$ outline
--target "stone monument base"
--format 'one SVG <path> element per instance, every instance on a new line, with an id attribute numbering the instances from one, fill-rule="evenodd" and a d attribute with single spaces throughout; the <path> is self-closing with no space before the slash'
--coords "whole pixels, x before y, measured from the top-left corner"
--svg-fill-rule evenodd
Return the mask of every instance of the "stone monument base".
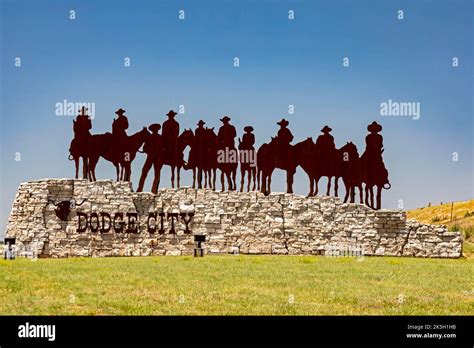
<path id="1" fill-rule="evenodd" d="M 218 192 L 207 189 L 160 189 L 158 194 L 132 192 L 130 183 L 105 180 L 95 182 L 67 179 L 45 179 L 21 184 L 15 198 L 6 231 L 6 237 L 15 238 L 18 255 L 32 254 L 41 257 L 61 257 L 84 256 L 100 257 L 115 256 L 180 255 L 193 255 L 195 246 L 194 235 L 205 235 L 205 254 L 271 254 L 294 255 L 371 255 L 457 258 L 462 255 L 462 238 L 460 232 L 448 232 L 446 227 L 407 221 L 405 212 L 384 210 L 374 211 L 362 204 L 344 204 L 339 198 L 322 196 L 308 198 L 292 194 L 275 193 L 265 196 L 259 192 Z"/>

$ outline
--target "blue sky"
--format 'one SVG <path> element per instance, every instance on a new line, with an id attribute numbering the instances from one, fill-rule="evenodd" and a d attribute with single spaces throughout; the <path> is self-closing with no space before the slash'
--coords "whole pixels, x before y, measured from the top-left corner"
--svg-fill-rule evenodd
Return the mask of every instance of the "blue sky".
<path id="1" fill-rule="evenodd" d="M 199 118 L 206 120 L 208 126 L 220 127 L 219 116 L 230 115 L 241 136 L 244 125 L 254 125 L 258 146 L 278 131 L 277 120 L 288 118 L 296 143 L 311 135 L 314 139 L 325 124 L 331 125 L 338 148 L 351 139 L 363 153 L 367 125 L 375 120 L 382 124 L 385 148 L 384 158 L 393 188 L 383 193 L 383 207 L 396 208 L 401 198 L 406 209 L 433 203 L 473 199 L 473 1 L 467 1 L 163 1 L 10 1 L 1 0 L 1 107 L 0 230 L 2 234 L 19 182 L 49 177 L 73 177 L 74 164 L 67 160 L 69 144 L 72 138 L 72 117 L 55 116 L 55 104 L 64 100 L 94 102 L 97 108 L 92 133 L 110 132 L 115 110 L 121 107 L 127 110 L 130 134 L 149 124 L 164 121 L 166 112 L 184 104 L 186 113 L 177 117 L 182 126 L 194 128 Z M 421 117 L 417 121 L 407 117 L 385 117 L 380 115 L 380 103 L 389 100 L 421 103 Z M 114 178 L 113 166 L 101 159 L 97 169 L 98 178 Z M 301 169 L 295 177 L 295 192 L 308 193 L 308 181 Z M 139 155 L 133 166 L 132 179 L 136 186 L 144 157 Z M 274 191 L 284 191 L 284 175 L 278 171 L 274 178 Z M 170 186 L 168 170 L 164 171 L 161 186 Z M 183 185 L 190 185 L 189 173 L 183 174 Z M 233 67 L 233 57 L 240 57 L 240 68 Z M 452 57 L 459 57 L 459 67 L 452 68 Z M 178 20 L 178 10 L 185 10 L 185 20 Z M 288 10 L 295 10 L 295 20 L 288 20 Z M 15 56 L 21 58 L 22 67 L 14 67 Z M 124 67 L 124 57 L 131 57 L 131 67 Z M 76 10 L 76 20 L 69 20 L 70 9 Z M 404 10 L 404 20 L 397 20 L 398 9 Z M 349 67 L 342 67 L 343 56 L 350 59 Z M 294 105 L 295 113 L 288 115 L 288 104 Z M 452 161 L 453 152 L 459 153 L 459 161 Z M 21 153 L 21 161 L 15 161 L 15 152 Z"/>

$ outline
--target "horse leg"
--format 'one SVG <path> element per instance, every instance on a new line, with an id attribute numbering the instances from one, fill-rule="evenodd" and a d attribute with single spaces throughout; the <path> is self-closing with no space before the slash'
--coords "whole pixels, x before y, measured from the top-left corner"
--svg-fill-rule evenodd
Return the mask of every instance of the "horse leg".
<path id="1" fill-rule="evenodd" d="M 89 168 L 90 164 L 89 166 L 89 160 L 88 156 L 84 156 L 84 158 L 86 169 L 86 179 L 88 178 Z"/>
<path id="2" fill-rule="evenodd" d="M 261 173 L 262 171 L 259 169 L 257 169 L 257 190 L 260 191 L 260 187 Z"/>
<path id="3" fill-rule="evenodd" d="M 154 171 L 154 178 L 152 186 L 152 193 L 157 194 L 158 189 L 160 181 L 160 177 L 161 167 L 157 162 L 153 163 Z"/>
<path id="4" fill-rule="evenodd" d="M 332 177 L 330 176 L 328 176 L 328 180 L 327 189 L 326 195 L 329 196 L 330 194 L 331 183 Z"/>
<path id="5" fill-rule="evenodd" d="M 360 184 L 359 183 L 358 187 L 360 198 L 360 203 L 362 204 L 364 203 L 363 198 L 363 194 L 362 185 Z"/>
<path id="6" fill-rule="evenodd" d="M 196 174 L 196 170 L 195 166 L 192 170 L 193 174 L 193 183 L 192 188 L 195 189 Z"/>
<path id="7" fill-rule="evenodd" d="M 272 172 L 270 172 L 268 176 L 267 194 L 267 195 L 271 193 L 271 186 Z"/>
<path id="8" fill-rule="evenodd" d="M 335 176 L 335 188 L 334 186 L 335 190 L 335 197 L 338 197 L 338 183 L 339 177 L 337 176 Z"/>
<path id="9" fill-rule="evenodd" d="M 224 175 L 224 173 L 221 169 L 221 189 L 223 193 L 225 190 Z"/>
<path id="10" fill-rule="evenodd" d="M 91 168 L 90 168 L 91 166 L 89 162 L 88 171 L 88 179 L 89 181 L 93 181 L 92 178 L 92 176 Z"/>
<path id="11" fill-rule="evenodd" d="M 355 187 L 354 185 L 350 185 L 350 189 L 351 193 L 350 195 L 351 197 L 350 201 L 351 203 L 355 203 Z"/>
<path id="12" fill-rule="evenodd" d="M 197 180 L 199 190 L 200 189 L 202 188 L 202 168 L 199 167 L 197 170 L 198 172 Z"/>
<path id="13" fill-rule="evenodd" d="M 87 157 L 85 156 L 81 156 L 83 161 L 83 179 L 87 179 Z"/>
<path id="14" fill-rule="evenodd" d="M 381 208 L 381 196 L 382 186 L 378 185 L 377 186 L 377 194 L 376 201 L 377 205 L 376 206 L 376 210 L 382 209 Z"/>
<path id="15" fill-rule="evenodd" d="M 236 177 L 237 169 L 236 167 L 232 172 L 232 181 L 233 185 L 232 189 L 235 190 L 237 189 Z"/>
<path id="16" fill-rule="evenodd" d="M 216 190 L 216 183 L 217 169 L 213 168 L 211 169 L 212 179 L 212 189 L 215 190 Z"/>
<path id="17" fill-rule="evenodd" d="M 314 186 L 313 179 L 311 175 L 308 175 L 309 179 L 309 186 L 310 188 L 309 193 L 307 197 L 309 197 L 313 196 L 314 192 L 313 193 L 314 189 Z"/>
<path id="18" fill-rule="evenodd" d="M 77 157 L 74 157 L 75 167 L 75 179 L 78 179 L 79 163 L 79 159 L 81 158 Z"/>
<path id="19" fill-rule="evenodd" d="M 252 176 L 253 180 L 252 191 L 255 191 L 256 187 L 256 169 L 254 166 L 252 169 Z"/>
<path id="20" fill-rule="evenodd" d="M 292 188 L 293 184 L 294 172 L 287 171 L 287 193 L 293 193 L 293 189 Z"/>
<path id="21" fill-rule="evenodd" d="M 226 173 L 227 182 L 228 186 L 228 191 L 233 190 L 232 175 L 233 174 L 229 171 L 230 172 Z"/>
<path id="22" fill-rule="evenodd" d="M 89 158 L 88 160 L 89 164 L 88 169 L 89 180 L 91 181 L 95 181 L 95 168 L 98 161 L 98 158 Z"/>
<path id="23" fill-rule="evenodd" d="M 128 163 L 126 170 L 126 181 L 131 182 L 131 163 Z"/>
<path id="24" fill-rule="evenodd" d="M 245 171 L 243 167 L 242 168 L 242 164 L 240 169 L 241 175 L 241 179 L 240 192 L 243 192 L 243 188 L 245 179 Z"/>
<path id="25" fill-rule="evenodd" d="M 371 186 L 369 190 L 370 201 L 370 205 L 372 209 L 375 209 L 374 204 L 374 197 L 373 186 Z"/>
<path id="26" fill-rule="evenodd" d="M 247 172 L 247 192 L 250 192 L 251 183 L 252 179 L 251 174 L 251 169 L 248 169 Z"/>
<path id="27" fill-rule="evenodd" d="M 345 188 L 346 191 L 344 199 L 344 203 L 346 203 L 349 197 L 351 188 L 349 186 L 344 178 L 343 177 L 343 181 Z"/>
<path id="28" fill-rule="evenodd" d="M 94 163 L 92 171 L 91 169 L 92 176 L 92 180 L 94 181 L 98 180 L 96 178 L 96 172 L 95 174 L 96 167 L 98 160 L 97 158 L 95 162 Z"/>
<path id="29" fill-rule="evenodd" d="M 177 187 L 180 188 L 180 172 L 181 166 L 178 164 L 176 168 L 177 176 Z"/>
<path id="30" fill-rule="evenodd" d="M 175 167 L 173 166 L 171 166 L 171 176 L 172 188 L 176 187 L 175 186 L 174 183 Z"/>

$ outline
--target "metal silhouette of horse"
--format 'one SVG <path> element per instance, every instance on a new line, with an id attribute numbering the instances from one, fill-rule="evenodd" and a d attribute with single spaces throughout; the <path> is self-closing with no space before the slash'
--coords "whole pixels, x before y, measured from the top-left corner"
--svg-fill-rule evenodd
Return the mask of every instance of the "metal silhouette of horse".
<path id="1" fill-rule="evenodd" d="M 90 140 L 89 157 L 89 179 L 92 181 L 96 181 L 95 169 L 100 156 L 113 163 L 116 169 L 117 177 L 117 181 L 120 180 L 131 181 L 131 163 L 135 158 L 138 151 L 145 141 L 149 133 L 144 126 L 142 130 L 132 135 L 125 138 L 124 145 L 124 154 L 114 146 L 114 141 L 111 133 L 93 135 Z"/>

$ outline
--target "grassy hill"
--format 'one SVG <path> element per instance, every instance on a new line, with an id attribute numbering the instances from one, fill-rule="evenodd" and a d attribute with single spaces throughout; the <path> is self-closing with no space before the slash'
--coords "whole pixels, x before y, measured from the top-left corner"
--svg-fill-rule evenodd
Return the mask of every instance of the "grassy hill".
<path id="1" fill-rule="evenodd" d="M 474 257 L 474 200 L 468 200 L 470 201 L 449 203 L 415 209 L 407 212 L 408 218 L 417 220 L 421 222 L 433 224 L 445 225 L 452 231 L 460 231 L 463 233 L 465 240 L 464 251 L 467 257 Z"/>

